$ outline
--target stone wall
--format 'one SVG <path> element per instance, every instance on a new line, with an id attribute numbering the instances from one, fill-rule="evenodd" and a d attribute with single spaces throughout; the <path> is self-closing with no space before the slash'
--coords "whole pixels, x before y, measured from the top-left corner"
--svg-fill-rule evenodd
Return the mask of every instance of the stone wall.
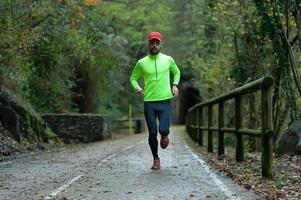
<path id="1" fill-rule="evenodd" d="M 110 117 L 101 115 L 93 114 L 46 114 L 41 116 L 48 125 L 58 136 L 62 140 L 66 143 L 75 142 L 90 142 L 107 139 L 112 137 L 111 126 L 111 121 Z"/>

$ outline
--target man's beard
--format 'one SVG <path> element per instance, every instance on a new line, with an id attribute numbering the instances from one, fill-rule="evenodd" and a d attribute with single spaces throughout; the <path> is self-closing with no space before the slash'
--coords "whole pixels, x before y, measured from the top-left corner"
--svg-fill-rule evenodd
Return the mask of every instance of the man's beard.
<path id="1" fill-rule="evenodd" d="M 154 49 L 150 49 L 150 54 L 155 55 L 156 55 L 161 51 L 158 49 L 152 48 Z"/>

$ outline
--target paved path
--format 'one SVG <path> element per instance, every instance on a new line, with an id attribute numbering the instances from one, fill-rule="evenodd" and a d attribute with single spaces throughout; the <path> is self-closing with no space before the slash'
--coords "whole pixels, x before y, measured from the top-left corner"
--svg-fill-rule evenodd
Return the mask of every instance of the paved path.
<path id="1" fill-rule="evenodd" d="M 260 198 L 233 183 L 232 181 L 213 172 L 194 150 L 189 147 L 190 140 L 184 132 L 184 127 L 173 127 L 170 138 L 171 142 L 167 149 L 158 151 L 161 158 L 161 171 L 151 171 L 152 157 L 147 142 L 147 134 L 141 134 L 132 136 L 117 140 L 93 143 L 77 146 L 54 153 L 48 153 L 23 157 L 18 158 L 6 163 L 0 163 L 0 199 L 109 199 L 144 199 L 142 200 L 153 199 L 258 199 Z"/>

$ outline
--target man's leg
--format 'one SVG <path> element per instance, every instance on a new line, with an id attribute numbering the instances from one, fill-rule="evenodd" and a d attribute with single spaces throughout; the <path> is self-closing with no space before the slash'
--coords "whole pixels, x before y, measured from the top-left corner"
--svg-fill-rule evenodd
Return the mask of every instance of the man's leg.
<path id="1" fill-rule="evenodd" d="M 159 132 L 161 136 L 160 145 L 162 149 L 168 148 L 167 147 L 169 143 L 169 139 L 168 136 L 170 132 L 169 130 L 170 126 L 171 110 L 171 104 L 170 100 L 166 100 L 168 101 L 162 101 L 158 107 L 160 110 L 158 117 L 159 119 Z"/>
<path id="2" fill-rule="evenodd" d="M 151 149 L 152 154 L 154 158 L 154 159 L 158 158 L 158 146 L 157 133 L 156 114 L 153 104 L 150 102 L 145 102 L 144 105 L 144 113 L 146 121 L 148 127 L 149 135 L 148 139 L 149 145 Z"/>
<path id="3" fill-rule="evenodd" d="M 158 149 L 157 130 L 156 117 L 156 113 L 154 109 L 154 105 L 150 102 L 145 102 L 144 105 L 144 111 L 145 117 L 147 124 L 149 132 L 149 137 L 148 139 L 149 145 L 151 149 L 154 160 L 153 159 L 153 164 L 151 168 L 151 169 L 156 170 L 160 170 L 160 159 L 158 155 Z"/>

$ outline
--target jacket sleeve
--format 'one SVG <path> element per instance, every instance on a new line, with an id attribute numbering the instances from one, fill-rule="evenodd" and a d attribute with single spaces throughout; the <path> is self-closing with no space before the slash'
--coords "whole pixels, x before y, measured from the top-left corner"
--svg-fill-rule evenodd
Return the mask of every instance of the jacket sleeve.
<path id="1" fill-rule="evenodd" d="M 139 90 L 137 89 L 141 88 L 138 83 L 139 82 L 137 82 L 141 75 L 141 68 L 139 64 L 139 62 L 137 62 L 134 69 L 131 74 L 130 78 L 130 82 L 132 86 L 135 90 Z"/>
<path id="2" fill-rule="evenodd" d="M 172 72 L 173 76 L 173 84 L 174 84 L 178 85 L 180 78 L 180 71 L 175 62 L 173 58 L 171 56 L 170 58 L 170 71 Z"/>

